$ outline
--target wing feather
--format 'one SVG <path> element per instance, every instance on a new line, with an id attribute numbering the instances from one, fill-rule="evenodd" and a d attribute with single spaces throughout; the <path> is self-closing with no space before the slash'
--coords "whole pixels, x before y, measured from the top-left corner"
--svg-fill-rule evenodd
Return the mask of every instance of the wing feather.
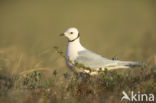
<path id="1" fill-rule="evenodd" d="M 108 59 L 103 57 L 102 56 L 90 51 L 86 49 L 87 50 L 79 51 L 78 53 L 78 57 L 76 59 L 77 62 L 84 65 L 84 66 L 89 67 L 93 70 L 97 70 L 97 69 L 101 68 L 105 69 L 103 68 L 109 68 L 107 69 L 112 68 L 116 68 L 114 69 L 121 68 L 128 68 L 138 66 L 138 62 L 125 61 L 113 60 Z"/>
<path id="2" fill-rule="evenodd" d="M 102 56 L 90 51 L 86 50 L 78 52 L 78 57 L 76 59 L 77 62 L 81 64 L 84 64 L 84 66 L 92 68 L 100 68 L 110 65 L 115 65 L 116 64 L 115 61 L 107 59 L 103 57 Z"/>

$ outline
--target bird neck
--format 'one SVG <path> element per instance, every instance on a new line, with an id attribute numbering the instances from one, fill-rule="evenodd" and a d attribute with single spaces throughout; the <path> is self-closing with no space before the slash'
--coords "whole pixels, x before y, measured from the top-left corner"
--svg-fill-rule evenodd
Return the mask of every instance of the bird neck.
<path id="1" fill-rule="evenodd" d="M 75 50 L 79 50 L 77 51 L 84 49 L 80 42 L 80 38 L 76 39 L 76 40 L 72 42 L 68 42 L 68 46 L 69 48 L 73 48 Z"/>
<path id="2" fill-rule="evenodd" d="M 68 57 L 72 60 L 73 60 L 78 56 L 78 52 L 82 50 L 84 50 L 84 48 L 80 43 L 80 38 L 76 39 L 76 40 L 72 42 L 68 42 L 66 54 L 66 57 Z"/>

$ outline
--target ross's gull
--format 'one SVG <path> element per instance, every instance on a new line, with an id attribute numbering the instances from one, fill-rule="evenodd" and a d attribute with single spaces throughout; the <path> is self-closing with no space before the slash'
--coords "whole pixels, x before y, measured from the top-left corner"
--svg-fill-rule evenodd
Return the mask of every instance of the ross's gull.
<path id="1" fill-rule="evenodd" d="M 130 68 L 135 67 L 139 65 L 138 62 L 126 61 L 112 60 L 105 58 L 104 57 L 93 52 L 88 50 L 89 49 L 84 48 L 80 43 L 80 35 L 78 29 L 77 29 L 73 27 L 68 29 L 63 33 L 62 32 L 61 36 L 65 36 L 68 40 L 68 42 L 66 52 L 66 62 L 67 66 L 71 69 L 73 69 L 73 66 L 74 62 L 78 62 L 76 63 L 81 64 L 85 66 L 86 67 L 90 68 L 91 71 L 95 71 L 104 70 L 106 67 L 108 71 L 109 70 L 114 69 L 126 68 Z M 90 71 L 85 70 L 83 71 L 88 73 Z"/>

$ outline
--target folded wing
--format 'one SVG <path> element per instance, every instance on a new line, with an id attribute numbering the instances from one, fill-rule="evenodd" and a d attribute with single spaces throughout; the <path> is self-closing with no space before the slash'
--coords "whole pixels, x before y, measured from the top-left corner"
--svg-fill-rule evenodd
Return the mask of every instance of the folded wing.
<path id="1" fill-rule="evenodd" d="M 76 59 L 77 62 L 84 65 L 85 66 L 91 68 L 93 70 L 98 70 L 100 68 L 107 68 L 108 70 L 111 69 L 125 68 L 129 68 L 133 67 L 138 66 L 138 63 L 136 62 L 126 61 L 112 60 L 102 57 L 102 56 L 90 51 L 86 49 L 87 50 L 85 50 L 78 52 L 78 57 Z"/>

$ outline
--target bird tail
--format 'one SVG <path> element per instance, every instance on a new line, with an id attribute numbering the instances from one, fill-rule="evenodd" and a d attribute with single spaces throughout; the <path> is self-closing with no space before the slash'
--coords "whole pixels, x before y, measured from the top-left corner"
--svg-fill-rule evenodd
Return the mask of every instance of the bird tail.
<path id="1" fill-rule="evenodd" d="M 130 68 L 142 67 L 141 66 L 139 62 L 125 61 L 114 61 L 116 62 L 112 65 L 107 66 L 106 68 L 108 68 L 108 70 L 115 69 Z"/>
<path id="2" fill-rule="evenodd" d="M 140 67 L 141 66 L 139 62 L 126 61 L 118 61 L 118 63 L 116 64 L 126 66 L 130 68 Z"/>

